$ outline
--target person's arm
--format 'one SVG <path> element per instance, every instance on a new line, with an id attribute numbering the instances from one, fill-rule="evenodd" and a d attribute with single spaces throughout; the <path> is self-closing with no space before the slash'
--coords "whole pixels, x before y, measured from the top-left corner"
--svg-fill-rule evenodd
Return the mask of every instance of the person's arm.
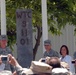
<path id="1" fill-rule="evenodd" d="M 1 55 L 0 56 L 0 66 L 2 64 Z"/>
<path id="2" fill-rule="evenodd" d="M 15 68 L 17 75 L 22 75 L 22 71 L 23 71 L 22 67 L 20 65 L 16 65 Z"/>
<path id="3" fill-rule="evenodd" d="M 16 57 L 14 57 L 10 54 L 8 54 L 9 62 L 12 66 L 13 65 L 16 71 L 17 75 L 22 75 L 23 71 L 23 69 L 19 64 L 15 58 Z M 25 73 L 24 75 L 26 75 Z"/>

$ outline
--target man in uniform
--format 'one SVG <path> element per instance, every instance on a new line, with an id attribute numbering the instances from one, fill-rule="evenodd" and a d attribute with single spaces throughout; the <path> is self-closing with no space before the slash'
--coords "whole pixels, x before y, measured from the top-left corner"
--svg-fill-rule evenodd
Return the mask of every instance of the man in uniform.
<path id="1" fill-rule="evenodd" d="M 59 56 L 58 52 L 53 50 L 51 47 L 51 41 L 49 40 L 45 40 L 44 42 L 44 46 L 46 50 L 44 53 L 44 57 L 48 57 L 46 56 L 51 57 L 59 57 Z"/>
<path id="2" fill-rule="evenodd" d="M 1 35 L 0 38 L 0 57 L 1 59 L 3 55 L 4 56 L 7 56 L 8 54 L 12 54 L 13 56 L 12 51 L 7 45 L 7 36 L 5 35 Z M 3 63 L 1 64 L 0 65 L 4 64 L 6 66 L 2 66 L 4 67 L 4 70 L 11 70 L 13 73 L 14 69 L 13 66 L 12 66 L 7 62 L 9 61 L 3 60 L 3 62 L 0 58 L 0 63 L 1 62 Z"/>

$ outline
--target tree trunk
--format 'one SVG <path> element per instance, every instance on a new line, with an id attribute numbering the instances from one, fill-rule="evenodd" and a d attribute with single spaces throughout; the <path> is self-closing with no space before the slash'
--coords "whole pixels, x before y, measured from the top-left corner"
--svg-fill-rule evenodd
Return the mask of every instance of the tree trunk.
<path id="1" fill-rule="evenodd" d="M 35 60 L 36 52 L 37 54 L 38 46 L 40 45 L 40 41 L 42 34 L 42 30 L 40 26 L 36 26 L 37 28 L 37 38 L 35 38 L 36 42 L 36 43 L 33 49 L 33 60 Z"/>

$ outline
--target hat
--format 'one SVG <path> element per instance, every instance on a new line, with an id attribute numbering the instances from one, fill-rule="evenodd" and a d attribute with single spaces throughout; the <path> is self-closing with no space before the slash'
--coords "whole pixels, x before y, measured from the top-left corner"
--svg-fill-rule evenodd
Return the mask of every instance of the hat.
<path id="1" fill-rule="evenodd" d="M 70 72 L 65 68 L 55 68 L 53 69 L 52 70 L 52 75 L 55 75 L 53 74 L 58 75 L 70 75 Z"/>
<path id="2" fill-rule="evenodd" d="M 65 68 L 69 70 L 69 66 L 67 62 L 59 62 L 61 63 L 61 67 Z"/>
<path id="3" fill-rule="evenodd" d="M 51 73 L 52 67 L 49 65 L 45 63 L 37 61 L 32 61 L 30 68 L 26 71 L 24 72 L 27 74 L 33 74 L 46 73 Z"/>
<path id="4" fill-rule="evenodd" d="M 45 40 L 44 43 L 44 45 L 51 45 L 51 41 L 49 40 Z"/>
<path id="5" fill-rule="evenodd" d="M 0 75 L 13 75 L 11 71 L 5 70 L 1 71 L 0 70 Z"/>
<path id="6" fill-rule="evenodd" d="M 7 35 L 1 35 L 0 38 L 0 40 L 7 40 Z"/>

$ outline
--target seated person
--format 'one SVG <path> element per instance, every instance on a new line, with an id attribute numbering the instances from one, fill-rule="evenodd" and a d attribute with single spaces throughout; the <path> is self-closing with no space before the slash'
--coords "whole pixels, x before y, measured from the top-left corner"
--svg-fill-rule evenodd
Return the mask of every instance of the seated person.
<path id="1" fill-rule="evenodd" d="M 47 60 L 46 59 L 46 63 L 53 67 L 54 68 L 61 67 L 60 61 L 58 57 L 50 57 L 49 61 Z"/>
<path id="2" fill-rule="evenodd" d="M 40 75 L 45 75 L 43 74 L 47 75 L 51 75 L 51 73 L 52 67 L 45 63 L 37 61 L 33 61 L 32 60 L 31 65 L 29 69 L 27 68 L 22 68 L 14 57 L 10 54 L 8 55 L 9 59 L 9 64 L 13 65 L 15 68 L 17 75 L 30 75 L 34 74 L 37 75 L 35 74 Z"/>
<path id="3" fill-rule="evenodd" d="M 68 63 L 65 62 L 61 62 L 60 59 L 58 57 L 47 57 L 45 58 L 45 63 L 49 64 L 50 66 L 52 66 L 52 68 L 53 70 L 52 71 L 53 73 L 51 75 L 69 75 L 68 73 L 67 74 L 65 74 L 67 71 L 69 71 L 70 75 L 72 75 L 72 73 L 69 71 L 69 66 Z M 42 62 L 43 58 L 42 58 L 39 61 Z M 63 74 L 61 74 L 61 72 L 64 72 Z M 54 72 L 54 71 L 56 71 Z M 56 73 L 57 72 L 57 73 Z"/>
<path id="4" fill-rule="evenodd" d="M 62 67 L 61 66 L 61 65 L 60 61 L 58 57 L 47 57 L 45 58 L 44 59 L 45 59 L 45 63 L 50 64 L 48 65 L 52 66 L 52 68 Z M 44 58 L 42 58 L 38 61 L 43 62 L 43 59 Z"/>

